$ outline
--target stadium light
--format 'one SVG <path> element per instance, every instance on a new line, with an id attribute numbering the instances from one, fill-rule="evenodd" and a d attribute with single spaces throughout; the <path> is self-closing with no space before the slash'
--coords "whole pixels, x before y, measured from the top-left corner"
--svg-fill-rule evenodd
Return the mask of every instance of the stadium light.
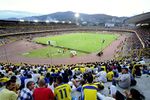
<path id="1" fill-rule="evenodd" d="M 75 13 L 75 17 L 78 18 L 79 18 L 80 14 L 79 16 L 79 13 Z"/>
<path id="2" fill-rule="evenodd" d="M 48 20 L 44 21 L 47 23 L 50 23 L 50 21 Z"/>
<path id="3" fill-rule="evenodd" d="M 62 21 L 63 25 L 65 22 L 66 21 Z"/>
<path id="4" fill-rule="evenodd" d="M 70 21 L 67 23 L 71 24 L 73 22 Z"/>
<path id="5" fill-rule="evenodd" d="M 22 19 L 18 20 L 21 22 L 24 22 L 24 20 Z"/>
<path id="6" fill-rule="evenodd" d="M 57 21 L 54 21 L 54 23 L 58 23 L 60 21 L 55 20 Z"/>
<path id="7" fill-rule="evenodd" d="M 78 20 L 80 16 L 79 13 L 75 13 L 75 15 L 74 15 L 76 19 L 76 25 L 80 25 L 79 24 Z"/>
<path id="8" fill-rule="evenodd" d="M 36 23 L 38 23 L 38 20 L 32 20 Z"/>

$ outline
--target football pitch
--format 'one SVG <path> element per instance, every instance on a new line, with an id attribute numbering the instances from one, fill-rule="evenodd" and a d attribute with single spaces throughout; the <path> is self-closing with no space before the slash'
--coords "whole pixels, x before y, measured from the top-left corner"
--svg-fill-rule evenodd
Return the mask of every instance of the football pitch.
<path id="1" fill-rule="evenodd" d="M 102 50 L 112 43 L 115 40 L 120 36 L 117 34 L 104 33 L 88 32 L 84 32 L 82 33 L 70 33 L 58 35 L 43 37 L 34 38 L 33 41 L 39 43 L 43 44 L 47 44 L 47 46 L 43 48 L 37 49 L 29 52 L 25 55 L 26 57 L 39 58 L 51 58 L 49 57 L 55 58 L 59 58 L 70 57 L 70 51 L 72 50 L 64 49 L 56 47 L 54 46 L 59 46 L 61 47 L 75 49 L 73 50 L 77 51 L 77 56 L 80 56 L 85 54 L 87 54 L 83 52 L 79 52 L 80 50 L 83 51 L 91 53 L 96 52 L 98 52 Z M 48 41 L 50 41 L 53 46 L 48 45 Z"/>

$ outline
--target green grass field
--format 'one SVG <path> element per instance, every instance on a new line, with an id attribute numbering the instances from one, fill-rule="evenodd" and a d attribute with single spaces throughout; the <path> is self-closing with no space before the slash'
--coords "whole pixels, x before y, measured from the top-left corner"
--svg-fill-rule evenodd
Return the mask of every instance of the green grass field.
<path id="1" fill-rule="evenodd" d="M 106 47 L 110 44 L 115 40 L 117 39 L 119 35 L 117 34 L 109 34 L 105 33 L 101 34 L 99 33 L 90 32 L 86 33 L 74 33 L 59 35 L 43 37 L 36 38 L 32 41 L 45 44 L 49 44 L 48 43 L 49 40 L 54 41 L 57 46 L 61 46 L 70 48 L 74 49 L 81 50 L 89 52 L 97 52 Z M 56 58 L 66 57 L 70 57 L 70 52 L 68 49 L 64 54 L 62 53 L 58 53 L 58 50 L 62 51 L 63 50 L 59 48 L 55 48 L 53 47 L 49 46 L 47 47 L 35 50 L 32 51 L 25 55 L 26 57 L 47 58 L 51 57 Z M 84 54 L 86 53 L 77 52 L 78 57 L 79 56 Z M 103 44 L 102 41 L 105 40 L 105 41 Z"/>

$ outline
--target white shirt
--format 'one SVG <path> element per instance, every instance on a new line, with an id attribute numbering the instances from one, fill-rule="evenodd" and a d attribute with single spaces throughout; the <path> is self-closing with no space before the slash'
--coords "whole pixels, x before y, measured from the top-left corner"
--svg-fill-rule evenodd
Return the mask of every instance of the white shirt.
<path id="1" fill-rule="evenodd" d="M 122 74 L 119 76 L 120 82 L 119 80 L 118 85 L 122 88 L 126 88 L 130 87 L 131 81 L 130 74 L 128 73 L 126 74 Z"/>
<path id="2" fill-rule="evenodd" d="M 100 71 L 97 75 L 98 77 L 99 75 L 98 80 L 103 82 L 107 82 L 107 76 L 106 78 L 107 74 L 105 71 Z"/>
<path id="3" fill-rule="evenodd" d="M 36 83 L 40 77 L 40 74 L 32 74 L 32 78 L 34 81 Z"/>
<path id="4" fill-rule="evenodd" d="M 50 88 L 54 94 L 54 83 L 50 84 L 52 85 L 48 84 L 48 88 Z"/>

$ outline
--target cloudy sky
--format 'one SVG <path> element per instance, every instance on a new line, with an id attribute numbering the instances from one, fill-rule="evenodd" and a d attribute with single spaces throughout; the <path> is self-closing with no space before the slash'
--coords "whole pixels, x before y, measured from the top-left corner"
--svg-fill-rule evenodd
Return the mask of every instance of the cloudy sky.
<path id="1" fill-rule="evenodd" d="M 146 12 L 150 12 L 150 0 L 0 0 L 0 10 L 7 10 L 24 11 L 31 12 L 35 13 L 46 14 L 52 13 L 60 11 L 72 11 L 82 13 L 95 14 L 95 13 L 112 15 L 117 16 L 131 16 L 139 14 Z"/>

